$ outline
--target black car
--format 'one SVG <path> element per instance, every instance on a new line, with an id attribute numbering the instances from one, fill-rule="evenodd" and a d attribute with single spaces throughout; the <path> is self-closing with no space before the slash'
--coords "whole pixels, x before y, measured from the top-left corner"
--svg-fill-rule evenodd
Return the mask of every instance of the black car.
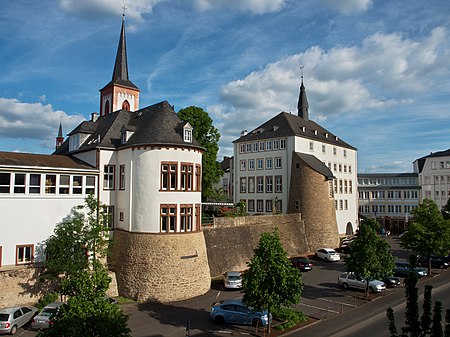
<path id="1" fill-rule="evenodd" d="M 426 256 L 419 256 L 417 260 L 417 265 L 424 267 L 428 267 L 429 263 L 430 260 L 431 264 L 431 267 L 434 268 L 443 269 L 448 268 L 449 264 L 445 257 L 431 255 L 429 258 Z"/>
<path id="2" fill-rule="evenodd" d="M 303 271 L 308 271 L 312 270 L 312 264 L 309 259 L 309 258 L 301 256 L 299 257 L 291 257 L 290 260 L 293 265 L 294 266 L 300 270 Z"/>
<path id="3" fill-rule="evenodd" d="M 383 282 L 387 285 L 385 286 L 391 288 L 399 286 L 401 283 L 400 279 L 398 277 L 394 276 L 388 276 L 383 278 Z"/>

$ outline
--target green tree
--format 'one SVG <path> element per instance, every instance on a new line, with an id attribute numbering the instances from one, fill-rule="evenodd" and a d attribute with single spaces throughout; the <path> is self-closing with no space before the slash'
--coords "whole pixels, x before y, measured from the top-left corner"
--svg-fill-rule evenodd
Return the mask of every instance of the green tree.
<path id="1" fill-rule="evenodd" d="M 96 198 L 91 195 L 85 199 L 84 204 L 74 207 L 71 212 L 61 223 L 57 224 L 54 230 L 54 234 L 46 240 L 45 253 L 49 257 L 45 263 L 46 275 L 52 278 L 60 278 L 67 279 L 78 274 L 83 271 L 97 268 L 100 263 L 99 259 L 105 259 L 109 248 L 109 242 L 107 222 L 107 215 L 103 212 L 103 208 L 99 206 Z"/>
<path id="2" fill-rule="evenodd" d="M 450 222 L 444 219 L 435 202 L 429 199 L 425 199 L 418 207 L 411 212 L 413 217 L 410 224 L 401 239 L 401 247 L 412 250 L 420 254 L 428 257 L 433 254 L 440 255 L 447 255 L 450 248 Z M 431 265 L 429 264 L 428 269 L 430 275 L 431 270 Z"/>
<path id="3" fill-rule="evenodd" d="M 432 301 L 431 297 L 432 287 L 431 285 L 426 285 L 424 291 L 424 300 L 422 308 L 421 324 L 421 328 L 424 333 L 429 333 L 431 330 L 432 319 L 431 317 Z"/>
<path id="4" fill-rule="evenodd" d="M 219 149 L 218 143 L 220 138 L 220 134 L 215 126 L 213 126 L 213 122 L 208 113 L 201 108 L 192 106 L 179 110 L 178 115 L 180 119 L 191 124 L 194 129 L 193 134 L 194 137 L 206 150 L 202 157 L 202 194 L 205 199 L 214 195 L 212 191 L 212 185 L 218 182 L 223 173 L 219 162 L 217 162 L 217 156 Z"/>
<path id="5" fill-rule="evenodd" d="M 444 337 L 450 337 L 450 309 L 447 309 L 446 312 L 445 320 Z"/>
<path id="6" fill-rule="evenodd" d="M 109 245 L 107 218 L 103 206 L 99 205 L 98 200 L 91 195 L 85 199 L 84 204 L 73 208 L 70 214 L 60 223 L 56 227 L 53 234 L 46 242 L 45 251 L 48 257 L 45 265 L 47 278 L 56 281 L 59 285 L 60 294 L 69 297 L 68 301 L 60 309 L 53 325 L 50 329 L 41 332 L 39 336 L 106 336 L 130 336 L 130 331 L 127 326 L 128 317 L 124 315 L 116 304 L 112 304 L 107 300 L 106 293 L 111 281 L 104 263 L 107 256 Z"/>
<path id="7" fill-rule="evenodd" d="M 444 336 L 442 328 L 442 304 L 440 301 L 436 301 L 433 310 L 433 317 L 432 332 L 432 336 L 435 337 L 442 337 Z"/>
<path id="8" fill-rule="evenodd" d="M 344 257 L 345 262 L 347 267 L 347 271 L 352 272 L 366 279 L 367 280 L 366 293 L 368 290 L 368 283 L 370 278 L 382 279 L 384 277 L 392 274 L 394 267 L 394 259 L 389 249 L 390 245 L 383 239 L 378 236 L 376 232 L 379 224 L 373 219 L 364 219 L 360 225 L 356 237 L 350 244 L 350 254 Z"/>
<path id="9" fill-rule="evenodd" d="M 261 235 L 258 247 L 254 250 L 254 254 L 251 260 L 248 264 L 248 269 L 243 276 L 243 302 L 247 305 L 259 310 L 268 310 L 269 317 L 273 309 L 278 309 L 284 306 L 288 307 L 296 304 L 300 301 L 303 285 L 299 271 L 293 266 L 282 246 L 277 229 L 272 233 L 264 233 Z"/>

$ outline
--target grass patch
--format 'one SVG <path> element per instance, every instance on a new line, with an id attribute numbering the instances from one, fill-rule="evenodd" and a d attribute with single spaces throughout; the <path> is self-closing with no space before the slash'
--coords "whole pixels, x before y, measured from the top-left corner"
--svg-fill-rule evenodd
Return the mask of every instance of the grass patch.
<path id="1" fill-rule="evenodd" d="M 276 319 L 284 322 L 273 327 L 274 329 L 282 331 L 286 329 L 289 329 L 301 323 L 306 321 L 308 317 L 301 312 L 295 310 L 290 308 L 283 307 L 278 309 L 273 310 L 272 315 Z"/>

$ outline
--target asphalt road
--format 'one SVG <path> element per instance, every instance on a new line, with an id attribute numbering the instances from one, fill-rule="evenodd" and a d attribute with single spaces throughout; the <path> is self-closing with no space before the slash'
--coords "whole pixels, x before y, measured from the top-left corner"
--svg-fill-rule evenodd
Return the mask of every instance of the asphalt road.
<path id="1" fill-rule="evenodd" d="M 399 326 L 403 323 L 404 291 L 403 287 L 388 291 L 374 299 L 368 301 L 360 291 L 344 290 L 337 286 L 337 277 L 346 270 L 344 262 L 330 263 L 312 259 L 314 266 L 312 271 L 303 273 L 304 288 L 301 301 L 297 308 L 309 316 L 320 319 L 319 323 L 290 334 L 294 336 L 322 337 L 357 336 L 388 336 L 387 323 L 385 316 L 385 309 L 390 306 L 394 308 Z M 224 291 L 221 282 L 212 284 L 211 290 L 205 295 L 184 301 L 161 304 L 153 302 L 122 304 L 121 308 L 125 314 L 129 315 L 129 324 L 133 337 L 160 337 L 183 336 L 187 335 L 186 327 L 188 319 L 190 324 L 189 335 L 201 337 L 205 336 L 232 336 L 247 335 L 253 331 L 252 327 L 223 325 L 218 325 L 210 321 L 209 314 L 211 304 L 216 301 L 226 299 L 243 297 L 239 291 Z M 442 275 L 419 282 L 422 289 L 424 282 L 436 283 L 433 293 L 433 300 L 442 300 L 444 309 L 450 307 L 446 299 L 450 298 L 450 286 L 447 286 L 450 275 L 450 269 Z M 387 238 L 392 247 L 393 254 L 402 258 L 407 258 L 409 254 L 398 246 L 398 241 L 392 238 Z M 27 327 L 18 331 L 17 335 L 27 337 L 37 336 L 35 332 L 31 331 Z"/>

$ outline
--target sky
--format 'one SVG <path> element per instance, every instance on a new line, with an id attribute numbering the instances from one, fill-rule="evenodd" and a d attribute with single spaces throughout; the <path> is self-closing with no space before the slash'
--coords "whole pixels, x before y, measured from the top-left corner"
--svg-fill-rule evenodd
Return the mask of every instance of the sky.
<path id="1" fill-rule="evenodd" d="M 282 111 L 296 113 L 302 69 L 309 105 L 309 118 L 358 149 L 358 172 L 413 172 L 413 161 L 430 153 L 450 149 L 450 0 L 132 0 L 59 0 L 3 0 L 0 18 L 0 150 L 49 154 L 53 151 L 60 121 L 65 135 L 99 108 L 99 90 L 111 80 L 119 37 L 124 4 L 129 74 L 130 80 L 140 88 L 140 108 L 166 100 L 178 110 L 194 105 L 207 111 L 221 135 L 218 160 L 233 155 L 232 141 L 238 139 L 243 129 L 252 130 Z"/>

